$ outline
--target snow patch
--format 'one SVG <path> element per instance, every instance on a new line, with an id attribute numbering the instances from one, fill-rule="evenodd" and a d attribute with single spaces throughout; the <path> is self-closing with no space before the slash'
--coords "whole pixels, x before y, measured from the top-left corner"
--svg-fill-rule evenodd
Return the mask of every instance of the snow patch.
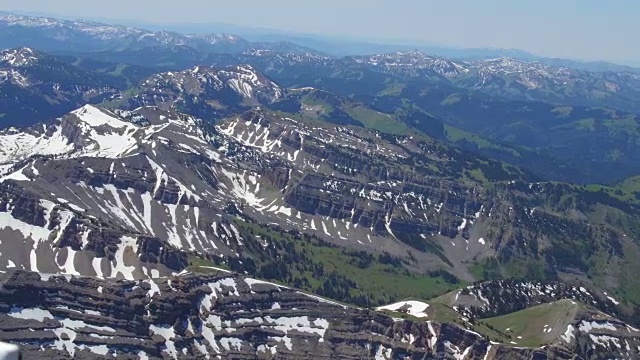
<path id="1" fill-rule="evenodd" d="M 398 312 L 405 312 L 410 315 L 420 318 L 425 318 L 429 315 L 425 313 L 429 306 L 430 305 L 419 301 L 404 301 L 389 305 L 376 308 L 377 311 L 388 310 Z"/>

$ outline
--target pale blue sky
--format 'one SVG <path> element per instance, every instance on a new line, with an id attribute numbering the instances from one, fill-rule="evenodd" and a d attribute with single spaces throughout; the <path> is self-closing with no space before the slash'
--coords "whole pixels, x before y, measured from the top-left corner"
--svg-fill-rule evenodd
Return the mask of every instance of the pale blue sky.
<path id="1" fill-rule="evenodd" d="M 494 47 L 523 49 L 540 55 L 591 60 L 606 60 L 630 63 L 640 63 L 640 48 L 637 44 L 640 36 L 640 0 L 377 0 L 235 0 L 231 1 L 189 0 L 168 1 L 161 0 L 1 0 L 0 10 L 40 11 L 70 16 L 133 19 L 157 23 L 196 23 L 219 22 L 329 35 L 346 35 L 374 40 L 379 39 L 415 40 L 457 47 Z"/>

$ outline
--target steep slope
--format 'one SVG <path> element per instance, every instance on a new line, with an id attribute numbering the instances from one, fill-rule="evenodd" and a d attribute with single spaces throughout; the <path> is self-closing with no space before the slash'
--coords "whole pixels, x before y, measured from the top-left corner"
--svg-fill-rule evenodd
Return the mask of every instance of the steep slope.
<path id="1" fill-rule="evenodd" d="M 270 279 L 297 283 L 306 289 L 334 293 L 335 283 L 324 289 L 307 271 L 336 247 L 350 250 L 338 257 L 345 265 L 336 266 L 336 275 L 345 276 L 349 271 L 364 272 L 382 259 L 421 278 L 455 276 L 467 280 L 497 276 L 547 279 L 588 276 L 590 282 L 622 293 L 636 302 L 634 269 L 640 250 L 636 241 L 639 233 L 633 225 L 639 214 L 636 206 L 582 188 L 531 183 L 527 174 L 498 162 L 481 159 L 422 137 L 410 135 L 386 135 L 369 130 L 293 118 L 266 111 L 251 111 L 231 118 L 214 127 L 194 117 L 156 108 L 109 112 L 88 105 L 47 126 L 22 131 L 10 130 L 0 134 L 3 183 L 34 194 L 36 199 L 69 208 L 117 228 L 124 233 L 156 237 L 187 253 L 197 253 L 241 271 L 268 273 Z M 338 298 L 365 304 L 378 304 L 386 300 L 366 284 L 366 278 L 357 278 L 352 291 L 335 293 Z M 291 257 L 294 250 L 300 251 L 308 265 L 282 270 L 282 256 Z M 19 252 L 3 252 L 4 259 L 27 269 L 34 268 Z M 393 298 L 411 295 L 404 289 L 388 290 Z M 302 249 L 295 242 L 307 238 L 312 248 Z M 96 275 L 94 269 L 85 266 L 83 274 Z M 21 209 L 9 208 L 13 221 Z M 28 224 L 42 226 L 47 222 L 30 220 Z M 18 234 L 29 245 L 29 234 Z M 413 275 L 396 274 L 401 278 L 413 279 Z M 620 222 L 610 223 L 614 213 Z M 80 240 L 75 250 L 85 247 Z M 272 249 L 265 238 L 275 242 Z M 279 252 L 283 245 L 290 251 Z M 606 261 L 607 267 L 597 266 Z"/>
<path id="2" fill-rule="evenodd" d="M 348 239 L 352 248 L 387 249 L 393 254 L 405 256 L 408 245 L 383 246 L 395 227 L 408 226 L 455 235 L 457 213 L 474 213 L 462 196 L 473 189 L 466 184 L 443 183 L 437 186 L 420 179 L 408 187 L 407 194 L 397 197 L 391 187 L 397 180 L 377 178 L 377 184 L 357 184 L 347 178 L 365 164 L 373 177 L 381 170 L 374 167 L 379 165 L 353 162 L 368 148 L 378 154 L 378 161 L 402 161 L 408 150 L 376 137 L 375 133 L 365 132 L 366 141 L 348 129 L 330 126 L 307 127 L 282 118 L 267 118 L 264 114 L 251 112 L 216 129 L 190 117 L 151 108 L 130 112 L 106 112 L 91 106 L 87 106 L 46 127 L 36 127 L 28 132 L 5 131 L 0 138 L 3 144 L 3 182 L 23 185 L 46 201 L 67 205 L 88 216 L 92 216 L 135 233 L 156 234 L 178 248 L 191 251 L 233 254 L 242 243 L 237 229 L 224 214 L 236 207 L 244 214 L 264 224 L 273 223 L 285 224 L 286 228 L 310 232 L 333 242 Z M 326 195 L 317 194 L 317 186 L 325 182 L 336 183 L 333 187 L 337 192 L 343 186 L 356 186 L 360 199 L 334 198 L 335 205 L 320 206 Z M 434 219 L 432 224 L 411 224 L 408 212 L 430 214 Z M 424 205 L 410 204 L 406 200 L 423 196 Z M 443 205 L 448 201 L 461 210 L 444 210 Z M 400 208 L 394 210 L 385 203 L 394 198 Z M 449 162 L 443 155 L 433 154 L 433 161 Z M 460 192 L 454 196 L 441 191 L 440 186 Z M 332 158 L 326 155 L 327 146 L 334 150 Z M 411 150 L 420 153 L 425 151 L 418 146 Z M 425 165 L 422 171 L 436 174 Z M 341 173 L 344 179 L 336 178 L 335 172 Z M 406 175 L 395 174 L 398 180 Z"/>
<path id="3" fill-rule="evenodd" d="M 630 203 L 608 201 L 606 197 L 589 198 L 590 190 L 527 182 L 528 174 L 498 162 L 482 159 L 426 138 L 413 135 L 389 135 L 358 127 L 349 127 L 262 110 L 231 117 L 216 126 L 170 109 L 146 107 L 133 111 L 105 110 L 88 105 L 51 123 L 20 131 L 14 129 L 1 132 L 0 248 L 1 268 L 147 281 L 189 269 L 202 271 L 212 266 L 227 266 L 235 271 L 277 281 L 331 298 L 370 307 L 415 296 L 429 298 L 460 286 L 460 278 L 467 280 L 497 276 L 583 281 L 586 287 L 600 286 L 629 304 L 637 302 L 635 268 L 640 251 L 633 222 L 639 211 Z M 139 347 L 150 356 L 170 355 L 173 349 L 147 345 L 150 327 L 162 337 L 174 337 L 174 344 L 183 343 L 176 316 L 168 322 L 142 322 Z M 56 338 L 38 332 L 37 339 L 49 338 L 52 348 L 81 354 L 83 346 L 102 346 L 105 341 L 65 343 L 85 325 L 63 323 Z M 19 317 L 30 316 L 35 305 L 16 300 L 5 312 Z M 629 312 L 604 299 L 605 311 L 627 318 Z M 595 208 L 621 216 L 619 225 L 597 217 Z M 456 348 L 445 344 L 438 350 L 460 355 L 471 345 L 466 342 Z M 465 330 L 443 324 L 449 344 Z M 39 307 L 63 318 L 50 304 Z M 114 328 L 110 325 L 73 318 L 84 323 Z M 193 354 L 204 342 L 186 346 Z M 85 348 L 91 351 L 111 352 L 108 348 Z M 217 344 L 218 348 L 232 351 L 235 347 Z M 525 358 L 538 350 L 523 349 Z M 571 206 L 554 198 L 572 199 Z M 204 278 L 195 277 L 191 282 L 203 284 Z M 422 348 L 391 351 L 429 351 Z M 422 323 L 425 336 L 433 333 Z M 119 339 L 116 348 L 125 351 Z"/>
<path id="4" fill-rule="evenodd" d="M 198 131 L 193 119 L 175 115 L 171 121 L 168 113 L 149 113 L 155 117 L 150 120 L 141 115 L 122 112 L 120 116 L 87 105 L 47 127 L 34 129 L 32 133 L 17 133 L 11 131 L 0 136 L 4 145 L 3 162 L 6 175 L 1 180 L 20 188 L 21 183 L 41 201 L 66 207 L 81 215 L 107 224 L 123 233 L 143 235 L 153 237 L 155 232 L 176 249 L 196 250 L 196 241 L 205 241 L 197 246 L 202 253 L 217 246 L 203 232 L 199 232 L 189 225 L 188 229 L 178 226 L 178 221 L 194 221 L 198 224 L 200 207 L 189 210 L 189 205 L 196 205 L 202 198 L 182 183 L 197 183 L 199 187 L 217 186 L 215 177 L 207 166 L 213 164 L 214 160 L 202 163 L 186 143 L 180 150 L 169 150 L 172 142 L 199 134 L 195 142 L 206 143 L 201 130 Z M 177 178 L 167 174 L 165 167 L 171 165 L 179 168 L 195 163 L 194 174 L 182 174 L 176 170 Z M 27 268 L 36 266 L 34 257 L 29 262 L 24 259 L 12 259 L 13 263 Z M 209 232 L 218 231 L 213 215 L 206 213 L 210 225 Z M 18 214 L 9 207 L 8 229 L 15 228 L 11 221 Z M 98 271 L 90 267 L 82 269 L 81 274 L 100 275 Z M 76 250 L 87 249 L 85 241 L 71 244 Z M 19 256 L 21 251 L 6 252 L 4 256 Z M 231 235 L 230 229 L 221 223 L 219 229 Z M 206 170 L 210 173 L 202 180 L 197 174 Z M 210 204 L 202 206 L 223 209 L 222 203 L 217 206 Z M 73 255 L 67 255 L 67 260 L 73 266 Z M 33 233 L 25 232 L 24 238 L 34 237 Z M 218 153 L 211 150 L 211 158 L 219 157 Z M 69 224 L 65 223 L 60 230 L 65 230 Z M 187 210 L 183 212 L 181 204 L 186 205 Z M 34 222 L 27 216 L 23 221 Z M 164 221 L 168 221 L 170 225 L 163 226 Z M 53 240 L 45 234 L 44 239 Z M 187 132 L 190 126 L 193 132 Z"/>

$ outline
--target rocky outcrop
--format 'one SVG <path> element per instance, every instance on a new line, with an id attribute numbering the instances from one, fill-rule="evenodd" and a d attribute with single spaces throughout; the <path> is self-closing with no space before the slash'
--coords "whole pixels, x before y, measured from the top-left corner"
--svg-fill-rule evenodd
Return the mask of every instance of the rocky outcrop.
<path id="1" fill-rule="evenodd" d="M 448 296 L 448 304 L 467 316 L 475 318 L 486 318 L 504 315 L 528 308 L 537 305 L 552 302 L 563 299 L 571 299 L 591 306 L 605 313 L 619 317 L 625 316 L 619 302 L 614 298 L 604 293 L 586 289 L 582 286 L 559 282 L 536 282 L 515 280 L 488 281 L 468 286 Z"/>
<path id="2" fill-rule="evenodd" d="M 457 359 L 546 359 L 599 358 L 592 348 L 584 346 L 584 337 L 569 348 L 559 345 L 538 349 L 516 348 L 490 342 L 479 335 L 454 325 L 429 321 L 420 322 L 396 319 L 368 310 L 347 307 L 286 288 L 232 274 L 221 273 L 209 275 L 187 274 L 172 278 L 134 282 L 65 277 L 43 277 L 38 274 L 19 271 L 2 275 L 0 293 L 0 340 L 19 343 L 28 359 L 75 357 L 89 359 L 114 356 L 125 359 L 186 359 L 209 358 L 263 359 L 276 358 L 299 359 L 353 359 L 372 358 L 387 359 L 410 358 Z M 638 341 L 638 335 L 634 333 L 622 341 Z"/>
<path id="3" fill-rule="evenodd" d="M 79 274 L 97 276 L 121 276 L 132 278 L 137 269 L 142 275 L 149 266 L 160 273 L 168 274 L 172 271 L 181 271 L 188 266 L 187 254 L 156 237 L 140 235 L 85 214 L 83 209 L 60 199 L 55 202 L 43 199 L 41 195 L 26 189 L 18 183 L 8 181 L 0 184 L 0 257 L 6 268 L 20 268 L 47 273 Z M 133 257 L 128 256 L 129 251 L 133 253 Z"/>

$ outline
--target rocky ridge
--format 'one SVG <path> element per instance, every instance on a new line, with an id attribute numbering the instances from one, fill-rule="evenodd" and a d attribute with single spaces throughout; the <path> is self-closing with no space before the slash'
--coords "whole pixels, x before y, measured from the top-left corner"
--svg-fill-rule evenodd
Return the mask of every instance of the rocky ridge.
<path id="1" fill-rule="evenodd" d="M 252 43 L 236 35 L 230 34 L 185 34 L 167 31 L 153 31 L 127 26 L 111 25 L 92 21 L 78 20 L 66 20 L 47 17 L 18 15 L 4 12 L 0 14 L 0 46 L 7 48 L 27 45 L 47 51 L 51 50 L 59 52 L 62 48 L 64 53 L 75 52 L 133 51 L 146 50 L 200 52 L 204 54 L 213 53 L 239 53 L 256 47 L 264 49 L 278 49 L 282 48 L 304 52 L 306 48 L 290 43 L 270 43 L 266 42 Z"/>
<path id="2" fill-rule="evenodd" d="M 423 137 L 382 134 L 368 129 L 297 119 L 266 110 L 251 110 L 214 125 L 174 110 L 146 107 L 133 110 L 108 110 L 87 105 L 51 123 L 24 130 L 11 129 L 0 132 L 2 200 L 0 207 L 2 239 L 0 251 L 4 268 L 76 276 L 105 277 L 150 283 L 195 267 L 204 258 L 232 269 L 295 285 L 342 299 L 358 299 L 354 294 L 335 292 L 335 288 L 361 287 L 333 273 L 327 274 L 323 287 L 312 286 L 297 273 L 286 272 L 309 262 L 301 272 L 322 272 L 313 258 L 295 248 L 295 242 L 312 242 L 333 249 L 346 249 L 362 260 L 361 267 L 372 266 L 365 261 L 373 254 L 404 271 L 417 274 L 432 273 L 472 280 L 469 264 L 497 259 L 508 262 L 538 250 L 528 244 L 540 238 L 546 250 L 543 273 L 564 274 L 570 269 L 555 266 L 564 252 L 558 252 L 573 235 L 556 235 L 571 225 L 583 229 L 586 221 L 571 218 L 537 198 L 548 185 L 523 182 L 527 175 L 496 162 L 482 160 Z M 633 242 L 619 231 L 599 224 L 581 238 L 590 238 L 595 250 L 612 254 L 623 261 L 627 255 L 616 250 L 618 245 L 633 246 Z M 167 348 L 143 346 L 146 356 L 181 356 L 182 348 L 168 348 L 178 323 L 144 323 L 155 328 Z M 82 326 L 72 322 L 49 347 L 81 356 L 82 336 L 69 340 Z M 489 351 L 449 341 L 444 352 L 463 356 Z M 476 168 L 497 183 L 491 190 L 466 177 L 467 168 Z M 16 300 L 6 312 L 19 318 L 35 314 Z M 473 336 L 451 325 L 441 325 L 453 338 Z M 102 342 L 86 343 L 91 353 L 110 351 Z M 243 353 L 245 345 L 230 345 L 236 340 L 215 346 Z M 56 318 L 54 307 L 46 304 L 38 308 L 48 317 Z M 424 353 L 428 347 L 415 350 L 383 350 L 386 357 L 397 351 Z M 422 324 L 420 336 L 431 334 L 430 326 Z M 522 358 L 544 350 L 527 348 Z M 574 333 L 575 338 L 589 337 L 589 333 Z M 572 271 L 585 271 L 578 261 Z M 492 346 L 496 353 L 510 350 Z M 627 316 L 613 307 L 606 310 Z M 293 346 L 296 352 L 308 345 Z M 282 271 L 279 260 L 288 264 Z M 191 346 L 186 354 L 196 354 Z M 279 241 L 288 237 L 293 243 Z"/>
<path id="3" fill-rule="evenodd" d="M 65 207 L 85 216 L 98 219 L 126 232 L 160 237 L 178 249 L 202 253 L 235 254 L 242 245 L 238 230 L 225 210 L 230 202 L 243 213 L 262 223 L 281 223 L 287 229 L 313 233 L 331 242 L 348 241 L 350 247 L 376 249 L 383 248 L 395 255 L 404 254 L 412 246 L 402 243 L 390 246 L 386 241 L 386 237 L 417 230 L 424 237 L 433 234 L 454 237 L 465 229 L 460 223 L 470 223 L 481 206 L 479 202 L 469 203 L 461 197 L 478 191 L 471 187 L 450 183 L 434 186 L 435 177 L 426 182 L 408 173 L 393 173 L 382 164 L 358 162 L 367 150 L 379 157 L 379 161 L 405 161 L 409 155 L 405 149 L 380 138 L 362 138 L 351 129 L 340 127 L 310 127 L 306 130 L 294 121 L 274 117 L 271 123 L 266 113 L 249 112 L 214 129 L 191 117 L 152 108 L 141 109 L 137 112 L 110 112 L 87 106 L 44 128 L 38 126 L 26 132 L 7 130 L 0 138 L 6 145 L 3 149 L 3 182 L 25 187 L 45 201 Z M 384 176 L 368 184 L 347 180 L 358 171 L 376 177 L 382 172 Z M 393 189 L 400 181 L 413 181 L 398 193 Z M 427 219 L 433 223 L 419 223 L 409 219 L 416 214 Z M 412 150 L 421 153 L 426 150 L 417 147 Z M 439 186 L 447 186 L 444 194 Z M 468 214 L 458 221 L 459 214 Z"/>
<path id="4" fill-rule="evenodd" d="M 489 190 L 467 178 L 469 169 L 475 168 L 493 179 L 524 179 L 527 175 L 496 162 L 487 162 L 424 138 L 380 134 L 366 129 L 297 120 L 263 110 L 246 112 L 213 126 L 187 115 L 151 107 L 128 111 L 106 111 L 88 105 L 49 125 L 22 131 L 11 129 L 0 134 L 3 182 L 26 190 L 40 200 L 63 207 L 127 233 L 161 238 L 179 250 L 201 254 L 238 255 L 244 247 L 247 222 L 237 222 L 238 217 L 260 224 L 278 224 L 284 230 L 310 235 L 341 247 L 393 255 L 422 271 L 444 270 L 464 279 L 473 280 L 468 263 L 479 263 L 497 256 L 499 262 L 512 263 L 522 258 L 546 259 L 534 264 L 541 277 L 581 273 L 597 278 L 597 269 L 586 266 L 590 256 L 615 256 L 621 267 L 637 247 L 628 235 L 599 222 L 573 218 L 562 209 L 549 207 L 547 196 L 558 189 L 513 180 Z M 575 229 L 582 239 L 590 239 L 588 251 L 567 258 L 566 247 L 576 241 L 574 235 L 562 232 L 563 227 Z M 6 258 L 16 264 L 31 268 L 23 259 Z M 89 267 L 82 275 L 97 275 Z"/>
<path id="5" fill-rule="evenodd" d="M 133 109 L 143 106 L 159 106 L 163 108 L 176 109 L 207 120 L 212 120 L 245 111 L 261 104 L 269 104 L 282 100 L 285 96 L 285 90 L 249 65 L 241 65 L 222 68 L 203 67 L 199 66 L 179 72 L 169 72 L 157 74 L 146 80 L 136 89 L 133 96 L 127 97 L 122 101 L 126 107 Z"/>
<path id="6" fill-rule="evenodd" d="M 640 332 L 634 329 L 619 330 L 613 323 L 584 319 L 576 332 L 570 331 L 555 344 L 538 349 L 511 347 L 490 342 L 478 334 L 450 324 L 428 321 L 401 320 L 367 310 L 350 308 L 287 288 L 232 274 L 200 275 L 196 276 L 186 273 L 176 277 L 138 282 L 126 281 L 115 282 L 85 278 L 45 277 L 38 274 L 18 271 L 2 275 L 0 310 L 2 328 L 0 340 L 22 343 L 26 358 L 94 358 L 98 355 L 130 359 L 252 358 L 265 359 L 275 356 L 286 358 L 330 358 L 359 359 L 364 357 L 385 359 L 406 358 L 465 359 L 522 359 L 539 358 L 572 359 L 575 355 L 599 359 L 598 347 L 628 331 L 622 341 L 628 347 L 619 351 L 622 357 L 637 354 L 635 346 L 640 340 Z"/>

